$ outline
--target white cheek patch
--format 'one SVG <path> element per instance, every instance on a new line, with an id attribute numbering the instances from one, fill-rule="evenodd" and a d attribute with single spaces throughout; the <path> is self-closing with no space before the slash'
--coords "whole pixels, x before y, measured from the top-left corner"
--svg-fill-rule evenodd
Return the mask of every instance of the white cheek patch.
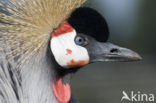
<path id="1" fill-rule="evenodd" d="M 83 47 L 79 46 L 75 44 L 74 40 L 76 36 L 76 32 L 74 29 L 72 32 L 68 32 L 62 35 L 56 37 L 52 37 L 51 42 L 51 49 L 53 54 L 55 58 L 55 59 L 59 65 L 65 68 L 77 67 L 85 65 L 89 63 L 89 57 L 87 49 Z"/>

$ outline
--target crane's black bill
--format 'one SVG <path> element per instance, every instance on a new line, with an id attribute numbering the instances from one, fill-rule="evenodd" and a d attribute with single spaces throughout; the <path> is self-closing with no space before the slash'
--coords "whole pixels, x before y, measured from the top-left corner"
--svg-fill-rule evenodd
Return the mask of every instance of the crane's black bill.
<path id="1" fill-rule="evenodd" d="M 90 59 L 91 64 L 92 62 L 109 61 L 135 61 L 140 60 L 142 59 L 140 55 L 133 51 L 129 49 L 121 47 L 118 46 L 108 42 L 103 43 L 95 41 L 94 42 L 93 44 L 95 44 L 91 46 L 93 47 L 88 48 L 90 52 L 89 51 Z"/>

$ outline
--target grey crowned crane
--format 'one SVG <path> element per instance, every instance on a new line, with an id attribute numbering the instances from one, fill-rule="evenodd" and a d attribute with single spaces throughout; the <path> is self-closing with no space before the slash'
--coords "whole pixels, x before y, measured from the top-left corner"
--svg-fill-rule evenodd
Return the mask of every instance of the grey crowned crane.
<path id="1" fill-rule="evenodd" d="M 80 7 L 86 0 L 18 0 L 11 0 L 6 2 L 6 1 L 0 1 L 0 69 L 0 103 L 64 103 L 75 102 L 71 97 L 70 81 L 74 73 L 81 67 L 86 65 L 90 63 L 102 61 L 134 61 L 142 59 L 138 54 L 129 49 L 123 48 L 107 42 L 109 32 L 107 24 L 104 18 L 97 11 L 90 8 L 84 7 Z"/>

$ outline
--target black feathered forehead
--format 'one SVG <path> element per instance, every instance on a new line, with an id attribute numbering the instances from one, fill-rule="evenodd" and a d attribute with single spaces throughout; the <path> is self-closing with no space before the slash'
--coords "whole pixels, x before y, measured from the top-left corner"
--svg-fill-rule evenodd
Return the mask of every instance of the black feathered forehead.
<path id="1" fill-rule="evenodd" d="M 103 16 L 95 10 L 91 8 L 86 7 L 82 7 L 77 9 L 76 9 L 71 15 L 68 20 L 69 24 L 71 24 L 78 33 L 81 33 L 91 36 L 97 40 L 101 42 L 106 42 L 108 38 L 109 34 L 108 26 Z"/>

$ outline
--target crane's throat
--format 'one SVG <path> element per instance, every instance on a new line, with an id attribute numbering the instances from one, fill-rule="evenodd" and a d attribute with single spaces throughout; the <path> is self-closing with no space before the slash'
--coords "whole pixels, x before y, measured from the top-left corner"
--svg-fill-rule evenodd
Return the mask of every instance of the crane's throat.
<path id="1" fill-rule="evenodd" d="M 71 89 L 69 84 L 67 83 L 65 84 L 63 83 L 61 78 L 60 78 L 56 80 L 55 83 L 54 82 L 52 86 L 54 94 L 57 99 L 59 102 L 60 103 L 68 103 L 71 97 Z"/>

